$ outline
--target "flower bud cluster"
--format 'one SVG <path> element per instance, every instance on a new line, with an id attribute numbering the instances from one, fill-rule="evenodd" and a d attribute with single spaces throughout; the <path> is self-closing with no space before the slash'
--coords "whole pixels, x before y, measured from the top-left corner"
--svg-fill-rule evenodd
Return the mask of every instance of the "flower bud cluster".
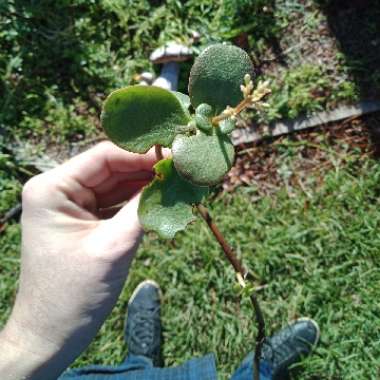
<path id="1" fill-rule="evenodd" d="M 235 107 L 227 106 L 225 110 L 218 116 L 214 117 L 212 121 L 214 125 L 218 125 L 219 122 L 225 119 L 229 118 L 233 121 L 235 121 L 238 115 L 243 111 L 248 108 L 258 109 L 259 110 L 265 107 L 269 107 L 267 103 L 262 102 L 262 99 L 271 92 L 269 85 L 269 81 L 264 82 L 260 81 L 255 89 L 250 75 L 247 73 L 244 77 L 244 84 L 241 85 L 240 88 L 243 94 L 243 100 Z"/>

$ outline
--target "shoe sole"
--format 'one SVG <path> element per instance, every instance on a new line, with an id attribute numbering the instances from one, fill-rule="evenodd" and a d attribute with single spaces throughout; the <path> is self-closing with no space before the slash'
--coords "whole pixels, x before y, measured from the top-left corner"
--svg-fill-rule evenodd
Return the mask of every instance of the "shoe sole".
<path id="1" fill-rule="evenodd" d="M 128 305 L 129 305 L 133 302 L 141 288 L 145 286 L 146 285 L 150 285 L 156 288 L 158 291 L 160 299 L 161 299 L 161 291 L 160 287 L 157 282 L 156 282 L 152 280 L 148 279 L 149 280 L 145 280 L 138 285 L 133 292 L 129 300 Z"/>
<path id="2" fill-rule="evenodd" d="M 317 333 L 316 336 L 314 343 L 312 345 L 312 351 L 316 347 L 320 339 L 320 334 L 321 336 L 320 329 L 320 328 L 316 321 L 310 318 L 306 317 L 302 317 L 297 319 L 296 318 L 293 322 L 293 323 L 302 322 L 310 322 L 315 328 Z"/>

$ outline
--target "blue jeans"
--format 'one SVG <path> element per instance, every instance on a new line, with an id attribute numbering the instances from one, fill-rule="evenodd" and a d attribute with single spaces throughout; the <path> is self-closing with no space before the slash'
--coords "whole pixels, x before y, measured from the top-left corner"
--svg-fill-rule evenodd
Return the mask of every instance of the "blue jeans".
<path id="1" fill-rule="evenodd" d="M 150 359 L 140 356 L 135 356 L 129 355 L 121 365 L 117 366 L 104 366 L 96 365 L 83 368 L 70 370 L 64 373 L 58 380 L 217 380 L 217 374 L 214 355 L 210 354 L 203 357 L 192 359 L 179 366 L 174 367 L 162 368 L 154 367 Z M 244 360 L 231 378 L 231 380 L 252 380 L 253 376 L 253 355 L 251 352 Z M 260 380 L 271 380 L 271 369 L 268 363 L 262 362 L 260 368 Z"/>

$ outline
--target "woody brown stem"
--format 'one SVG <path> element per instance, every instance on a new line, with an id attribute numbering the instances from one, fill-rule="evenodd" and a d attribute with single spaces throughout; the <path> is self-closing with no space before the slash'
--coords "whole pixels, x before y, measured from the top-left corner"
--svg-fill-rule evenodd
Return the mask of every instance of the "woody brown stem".
<path id="1" fill-rule="evenodd" d="M 159 161 L 163 159 L 164 158 L 163 156 L 162 149 L 161 145 L 157 144 L 155 146 L 155 152 L 157 161 Z"/>
<path id="2" fill-rule="evenodd" d="M 216 225 L 213 221 L 206 207 L 200 204 L 197 207 L 202 217 L 205 221 L 224 252 L 227 258 L 233 267 L 236 273 L 240 273 L 244 280 L 247 274 L 247 270 L 243 267 L 241 263 L 236 256 L 232 249 L 224 238 L 222 234 Z"/>
<path id="3" fill-rule="evenodd" d="M 245 286 L 244 279 L 252 279 L 253 277 L 242 264 L 231 247 L 224 238 L 222 234 L 212 219 L 206 207 L 200 204 L 196 206 L 200 214 L 208 226 L 221 247 L 226 257 L 234 269 L 236 274 L 242 278 L 243 282 L 243 286 Z M 253 380 L 260 380 L 260 375 L 259 371 L 260 365 L 260 360 L 262 348 L 265 338 L 265 322 L 256 294 L 252 293 L 250 297 L 255 313 L 255 317 L 258 328 L 258 333 L 256 339 L 255 351 L 253 367 L 254 369 L 254 373 Z"/>

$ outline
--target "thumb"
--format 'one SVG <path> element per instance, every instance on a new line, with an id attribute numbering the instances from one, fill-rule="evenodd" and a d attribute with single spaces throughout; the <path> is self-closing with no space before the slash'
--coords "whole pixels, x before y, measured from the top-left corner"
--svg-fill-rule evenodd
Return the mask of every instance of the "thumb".
<path id="1" fill-rule="evenodd" d="M 92 233 L 87 241 L 89 251 L 93 254 L 111 262 L 116 262 L 120 260 L 126 260 L 130 262 L 142 239 L 143 231 L 138 219 L 137 210 L 140 196 L 138 194 L 131 199 L 119 212 L 110 219 L 101 221 L 96 230 Z"/>
<path id="2" fill-rule="evenodd" d="M 141 192 L 139 192 L 128 201 L 113 217 L 113 218 L 108 221 L 112 230 L 120 236 L 124 236 L 125 239 L 136 240 L 140 240 L 141 236 L 143 232 L 142 227 L 139 221 L 138 214 L 137 212 L 141 194 Z"/>

